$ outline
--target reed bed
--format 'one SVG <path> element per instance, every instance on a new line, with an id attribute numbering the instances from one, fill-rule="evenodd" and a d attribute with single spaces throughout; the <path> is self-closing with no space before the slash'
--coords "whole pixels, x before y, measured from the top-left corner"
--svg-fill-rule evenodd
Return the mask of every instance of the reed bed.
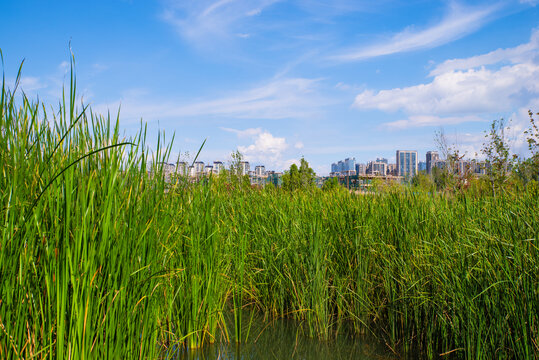
<path id="1" fill-rule="evenodd" d="M 76 104 L 76 81 L 72 74 L 70 89 L 55 112 L 48 111 L 45 106 L 7 89 L 3 81 L 0 104 L 0 358 L 168 358 L 224 337 L 227 341 L 245 342 L 249 336 L 249 306 L 269 318 L 288 317 L 302 321 L 307 334 L 325 341 L 342 333 L 372 336 L 386 344 L 389 349 L 405 357 L 487 359 L 494 358 L 539 358 L 539 258 L 537 244 L 539 229 L 539 190 L 532 186 L 494 197 L 466 192 L 454 194 L 430 194 L 401 188 L 372 195 L 357 195 L 342 191 L 286 191 L 271 188 L 252 189 L 231 178 L 211 178 L 194 185 L 184 181 L 167 184 L 160 164 L 167 159 L 172 145 L 160 136 L 157 148 L 168 151 L 149 153 L 144 128 L 133 138 L 120 137 L 118 117 L 96 115 L 87 107 Z M 234 325 L 225 326 L 224 316 L 233 313 Z"/>

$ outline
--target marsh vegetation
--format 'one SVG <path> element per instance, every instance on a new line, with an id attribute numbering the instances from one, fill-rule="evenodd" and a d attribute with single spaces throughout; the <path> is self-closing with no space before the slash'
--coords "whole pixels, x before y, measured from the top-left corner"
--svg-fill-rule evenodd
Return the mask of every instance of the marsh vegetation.
<path id="1" fill-rule="evenodd" d="M 376 339 L 394 353 L 432 358 L 442 355 L 453 358 L 537 358 L 539 354 L 539 257 L 537 243 L 539 232 L 539 188 L 534 181 L 493 193 L 476 188 L 451 192 L 430 192 L 401 186 L 382 190 L 376 195 L 356 195 L 334 185 L 325 191 L 314 189 L 251 188 L 233 177 L 214 177 L 198 183 L 166 182 L 160 164 L 167 159 L 172 145 L 160 137 L 157 148 L 167 151 L 148 152 L 144 128 L 134 137 L 122 138 L 117 118 L 102 117 L 76 102 L 74 75 L 60 107 L 53 112 L 2 85 L 0 111 L 0 358 L 164 358 L 225 339 L 231 343 L 251 341 L 252 308 L 267 321 L 278 318 L 297 319 L 305 335 L 324 341 L 352 334 Z"/>

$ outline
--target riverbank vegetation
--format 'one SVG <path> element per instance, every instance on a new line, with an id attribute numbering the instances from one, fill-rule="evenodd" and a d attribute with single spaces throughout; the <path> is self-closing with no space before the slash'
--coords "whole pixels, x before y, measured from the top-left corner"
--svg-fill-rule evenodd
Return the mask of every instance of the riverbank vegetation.
<path id="1" fill-rule="evenodd" d="M 269 318 L 291 317 L 302 321 L 306 333 L 325 342 L 344 333 L 369 336 L 382 342 L 392 351 L 403 356 L 488 359 L 493 358 L 537 358 L 539 354 L 539 258 L 537 241 L 539 234 L 539 188 L 534 180 L 496 192 L 464 190 L 448 192 L 422 191 L 420 187 L 392 187 L 373 195 L 356 195 L 332 185 L 324 191 L 310 187 L 297 189 L 303 178 L 288 189 L 252 188 L 234 176 L 210 178 L 200 183 L 165 182 L 161 165 L 173 147 L 160 136 L 156 154 L 148 151 L 144 128 L 134 137 L 122 138 L 117 118 L 97 116 L 88 107 L 76 104 L 74 75 L 58 111 L 51 113 L 42 105 L 8 91 L 3 81 L 0 102 L 0 343 L 0 358 L 169 358 L 184 348 L 200 347 L 223 336 L 230 341 L 244 342 L 250 335 L 246 305 Z M 224 316 L 232 312 L 234 325 L 225 326 Z"/>

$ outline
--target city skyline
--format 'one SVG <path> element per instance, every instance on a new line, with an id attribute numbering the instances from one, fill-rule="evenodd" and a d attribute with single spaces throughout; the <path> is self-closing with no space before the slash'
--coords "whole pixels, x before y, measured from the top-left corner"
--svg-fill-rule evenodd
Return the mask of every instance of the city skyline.
<path id="1" fill-rule="evenodd" d="M 231 153 L 238 149 L 252 165 L 263 164 L 268 169 L 284 171 L 303 156 L 318 175 L 328 175 L 332 161 L 353 157 L 364 164 L 381 156 L 396 164 L 396 149 L 416 149 L 421 160 L 429 150 L 436 149 L 435 132 L 443 128 L 450 144 L 454 143 L 471 158 L 479 155 L 486 131 L 493 119 L 512 119 L 512 146 L 517 155 L 526 155 L 526 144 L 521 135 L 528 124 L 527 109 L 539 111 L 539 8 L 536 0 L 470 1 L 393 1 L 375 2 L 344 0 L 330 1 L 296 0 L 210 0 L 190 1 L 168 0 L 144 1 L 130 0 L 96 1 L 91 4 L 65 1 L 47 2 L 24 0 L 1 3 L 0 41 L 7 84 L 12 87 L 21 61 L 25 58 L 20 86 L 31 99 L 38 97 L 54 108 L 61 95 L 62 84 L 69 84 L 70 46 L 75 57 L 78 93 L 94 112 L 116 114 L 120 108 L 120 126 L 123 134 L 132 135 L 140 128 L 141 120 L 148 125 L 148 145 L 156 152 L 158 131 L 165 131 L 167 141 L 176 133 L 170 161 L 189 151 L 191 161 L 205 139 L 206 143 L 199 157 L 204 162 L 218 159 L 227 164 Z"/>

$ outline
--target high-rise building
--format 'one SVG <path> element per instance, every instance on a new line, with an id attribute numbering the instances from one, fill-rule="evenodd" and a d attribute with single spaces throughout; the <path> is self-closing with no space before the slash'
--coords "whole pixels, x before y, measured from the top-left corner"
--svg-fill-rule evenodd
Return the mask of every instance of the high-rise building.
<path id="1" fill-rule="evenodd" d="M 485 175 L 486 173 L 487 165 L 485 161 L 481 161 L 479 162 L 475 161 L 473 162 L 472 163 L 473 169 L 473 173 L 477 175 Z"/>
<path id="2" fill-rule="evenodd" d="M 258 176 L 265 176 L 265 166 L 261 165 L 255 167 L 255 175 Z"/>
<path id="3" fill-rule="evenodd" d="M 368 163 L 366 173 L 369 175 L 381 176 L 385 176 L 387 173 L 387 164 L 386 162 L 378 161 L 372 161 Z"/>
<path id="4" fill-rule="evenodd" d="M 419 161 L 418 164 L 418 170 L 419 172 L 423 171 L 427 171 L 427 163 L 423 161 Z"/>
<path id="5" fill-rule="evenodd" d="M 356 163 L 355 170 L 357 175 L 365 175 L 366 173 L 366 165 L 364 164 Z"/>
<path id="6" fill-rule="evenodd" d="M 377 157 L 376 162 L 383 163 L 387 164 L 386 165 L 388 164 L 388 160 L 385 158 L 378 158 Z"/>
<path id="7" fill-rule="evenodd" d="M 418 173 L 418 166 L 417 151 L 413 150 L 397 150 L 396 153 L 397 167 L 398 175 L 405 177 L 410 178 L 414 176 Z"/>
<path id="8" fill-rule="evenodd" d="M 388 164 L 388 167 L 387 174 L 392 176 L 396 176 L 398 175 L 397 168 L 396 164 Z"/>
<path id="9" fill-rule="evenodd" d="M 341 160 L 336 163 L 332 163 L 331 165 L 331 169 L 330 176 L 347 175 L 347 176 L 351 175 L 355 175 L 357 173 L 356 166 L 356 162 L 355 158 L 346 158 L 345 160 Z"/>
<path id="10" fill-rule="evenodd" d="M 437 151 L 428 151 L 426 154 L 426 169 L 428 174 L 430 174 L 432 172 L 432 168 L 434 163 L 439 160 L 439 155 Z"/>
<path id="11" fill-rule="evenodd" d="M 241 175 L 245 175 L 249 174 L 250 169 L 250 165 L 248 161 L 243 161 L 240 163 Z"/>
<path id="12" fill-rule="evenodd" d="M 204 174 L 210 175 L 213 171 L 213 166 L 211 165 L 206 165 L 204 168 Z"/>
<path id="13" fill-rule="evenodd" d="M 340 173 L 343 173 L 345 169 L 344 162 L 345 161 L 340 160 L 337 165 L 338 165 L 337 167 L 338 171 L 336 172 Z"/>
<path id="14" fill-rule="evenodd" d="M 431 173 L 434 168 L 442 169 L 445 169 L 446 165 L 446 161 L 444 160 L 437 160 L 432 162 Z"/>
<path id="15" fill-rule="evenodd" d="M 181 161 L 183 162 L 179 162 L 177 166 L 177 174 L 181 176 L 186 176 L 188 175 L 188 171 L 189 165 L 185 162 Z"/>
<path id="16" fill-rule="evenodd" d="M 213 173 L 217 175 L 221 173 L 224 169 L 224 165 L 223 162 L 219 161 L 214 161 L 213 164 Z"/>
<path id="17" fill-rule="evenodd" d="M 266 180 L 266 184 L 268 184 L 270 183 L 277 187 L 280 187 L 282 184 L 282 176 L 283 174 L 278 172 L 272 171 L 268 171 Z"/>
<path id="18" fill-rule="evenodd" d="M 204 162 L 198 161 L 194 163 L 194 170 L 196 175 L 198 175 L 204 172 Z"/>
<path id="19" fill-rule="evenodd" d="M 344 165 L 343 172 L 345 172 L 349 173 L 352 171 L 356 172 L 355 171 L 355 166 L 356 162 L 355 158 L 346 158 L 344 161 Z"/>

